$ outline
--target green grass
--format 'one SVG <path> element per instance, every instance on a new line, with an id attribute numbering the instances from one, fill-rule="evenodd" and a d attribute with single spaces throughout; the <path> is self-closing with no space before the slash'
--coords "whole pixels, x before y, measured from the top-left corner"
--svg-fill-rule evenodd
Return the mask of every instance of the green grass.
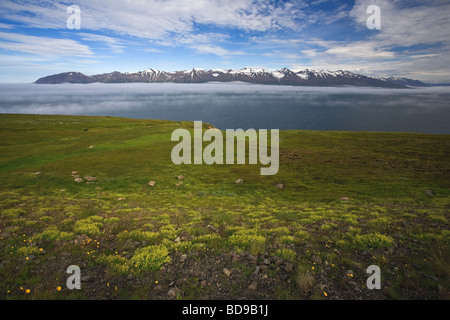
<path id="1" fill-rule="evenodd" d="M 302 131 L 280 131 L 280 169 L 276 176 L 260 176 L 260 165 L 173 165 L 170 158 L 171 150 L 176 143 L 170 141 L 171 132 L 179 128 L 193 129 L 193 123 L 156 120 L 136 120 L 108 117 L 0 115 L 0 280 L 0 299 L 21 299 L 100 298 L 112 289 L 111 296 L 123 299 L 148 298 L 155 281 L 172 281 L 182 274 L 187 277 L 181 298 L 198 298 L 214 294 L 216 286 L 198 289 L 199 276 L 195 270 L 188 277 L 179 263 L 179 254 L 188 254 L 188 261 L 203 263 L 198 269 L 213 268 L 218 261 L 227 261 L 230 253 L 248 253 L 260 264 L 265 257 L 277 256 L 294 265 L 289 282 L 282 281 L 283 267 L 269 266 L 265 273 L 269 281 L 275 281 L 273 287 L 264 292 L 265 297 L 294 299 L 339 297 L 349 289 L 342 279 L 348 269 L 359 272 L 363 284 L 367 265 L 378 264 L 383 272 L 383 298 L 445 298 L 449 288 L 450 137 L 445 135 L 398 133 Z M 65 286 L 66 275 L 60 272 L 72 264 L 83 265 L 83 272 L 94 273 L 104 282 L 89 282 L 81 292 L 55 289 Z M 230 286 L 230 295 L 244 296 L 248 278 L 253 276 L 254 266 L 241 260 L 237 264 L 243 272 L 235 271 L 223 286 Z M 95 176 L 98 180 L 91 184 L 74 182 L 71 171 L 78 171 L 80 177 Z M 105 281 L 121 283 L 116 291 L 114 285 L 104 286 Z M 217 265 L 219 273 L 218 281 L 224 277 L 221 266 Z M 203 255 L 213 258 L 208 263 L 198 257 Z M 178 175 L 183 175 L 182 185 L 176 186 Z M 322 264 L 312 262 L 316 256 L 321 256 Z M 284 183 L 283 191 L 276 188 L 276 183 Z M 120 279 L 128 277 L 132 279 L 123 285 Z M 150 298 L 166 298 L 165 292 Z M 157 182 L 154 187 L 147 186 L 150 180 Z M 235 179 L 243 179 L 244 184 L 235 184 Z M 325 277 L 327 288 L 319 281 Z M 432 196 L 423 190 L 432 190 Z"/>

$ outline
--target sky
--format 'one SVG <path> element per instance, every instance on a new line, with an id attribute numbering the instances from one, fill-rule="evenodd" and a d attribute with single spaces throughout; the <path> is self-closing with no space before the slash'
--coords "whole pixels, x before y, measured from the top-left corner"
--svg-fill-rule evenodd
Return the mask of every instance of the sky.
<path id="1" fill-rule="evenodd" d="M 53 1 L 43 0 L 0 0 L 0 83 L 31 83 L 41 77 L 62 72 L 77 71 L 90 75 L 115 71 L 128 72 L 140 71 L 152 68 L 166 71 L 189 70 L 193 68 L 214 69 L 236 69 L 251 67 L 275 70 L 286 67 L 292 70 L 347 70 L 369 76 L 401 76 L 433 83 L 450 81 L 450 0 L 364 0 L 346 1 L 328 0 L 294 1 L 260 0 L 86 0 Z M 379 22 L 379 29 L 369 28 L 368 21 Z M 367 8 L 374 5 L 380 9 L 378 16 Z M 80 11 L 73 11 L 75 5 Z"/>

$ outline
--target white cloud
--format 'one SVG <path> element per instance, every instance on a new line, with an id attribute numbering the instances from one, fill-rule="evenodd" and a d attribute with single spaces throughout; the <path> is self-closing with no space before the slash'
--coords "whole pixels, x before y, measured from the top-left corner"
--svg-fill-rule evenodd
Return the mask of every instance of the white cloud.
<path id="1" fill-rule="evenodd" d="M 327 49 L 324 54 L 328 54 L 339 57 L 341 59 L 357 58 L 361 58 L 369 60 L 381 58 L 383 59 L 388 58 L 395 58 L 395 53 L 391 51 L 382 48 L 378 48 L 377 44 L 372 42 L 367 41 L 363 41 L 342 45 L 336 45 Z"/>
<path id="2" fill-rule="evenodd" d="M 63 4 L 51 1 L 36 1 L 36 0 L 18 3 L 16 1 L 6 0 L 2 0 L 0 3 L 0 14 L 3 19 L 20 22 L 29 27 L 46 28 L 65 28 L 66 22 L 68 16 L 66 12 L 68 5 L 63 5 Z"/>
<path id="3" fill-rule="evenodd" d="M 431 82 L 448 81 L 450 73 L 450 57 L 448 53 L 450 49 L 450 14 L 450 2 L 436 1 L 374 0 L 357 0 L 349 15 L 354 19 L 356 32 L 367 32 L 366 20 L 370 16 L 366 12 L 368 5 L 377 4 L 381 10 L 381 30 L 377 31 L 373 30 L 365 39 L 356 41 L 350 40 L 339 41 L 307 38 L 299 40 L 296 44 L 300 51 L 308 62 L 297 63 L 293 62 L 289 65 L 294 68 L 298 66 L 307 67 L 313 69 L 344 69 L 372 76 L 383 75 L 393 75 L 409 77 Z"/>
<path id="4" fill-rule="evenodd" d="M 0 48 L 8 50 L 31 54 L 42 56 L 89 56 L 93 54 L 88 46 L 81 44 L 76 41 L 68 39 L 59 39 L 26 35 L 15 33 L 0 32 Z"/>
<path id="5" fill-rule="evenodd" d="M 123 42 L 122 41 L 116 38 L 114 38 L 106 36 L 87 33 L 81 33 L 80 35 L 82 40 L 89 41 L 101 42 L 105 43 L 112 52 L 117 53 L 122 53 L 125 46 L 121 44 Z"/>
<path id="6" fill-rule="evenodd" d="M 356 0 L 353 8 L 336 0 L 329 0 L 331 10 L 325 11 L 316 10 L 325 0 L 278 2 L 267 0 L 256 1 L 252 0 L 129 0 L 125 1 L 105 0 L 100 1 L 77 0 L 76 4 L 81 8 L 81 32 L 77 33 L 82 41 L 102 44 L 113 53 L 122 53 L 129 43 L 122 40 L 126 35 L 144 42 L 141 47 L 146 52 L 163 53 L 158 46 L 184 47 L 189 48 L 200 54 L 213 54 L 223 57 L 242 55 L 246 52 L 261 52 L 263 58 L 272 60 L 269 64 L 287 63 L 287 67 L 301 65 L 313 68 L 321 66 L 331 69 L 344 69 L 369 74 L 387 74 L 396 70 L 399 75 L 419 75 L 424 79 L 442 79 L 450 74 L 450 14 L 450 2 L 437 0 Z M 67 14 L 66 9 L 69 4 L 61 1 L 39 0 L 20 1 L 16 0 L 0 0 L 0 17 L 20 23 L 27 27 L 48 28 L 70 31 L 66 29 Z M 14 34 L 15 40 L 0 33 L 0 48 L 42 55 L 66 55 L 93 56 L 92 49 L 74 40 L 63 40 Z M 340 37 L 341 41 L 324 39 L 318 36 L 327 28 L 332 28 L 331 24 L 349 17 L 354 21 L 354 31 L 346 37 Z M 379 5 L 381 9 L 381 30 L 367 34 L 366 21 L 369 15 L 365 12 L 369 4 Z M 245 46 L 238 50 L 231 50 L 229 30 L 241 33 Z M 7 29 L 11 26 L 0 22 L 0 28 Z M 282 37 L 276 32 L 288 30 Z M 105 31 L 114 37 L 99 35 Z M 314 27 L 319 25 L 321 29 L 315 34 Z"/>
<path id="7" fill-rule="evenodd" d="M 110 30 L 120 34 L 125 34 L 141 38 L 154 39 L 163 39 L 171 33 L 181 34 L 191 32 L 194 28 L 194 23 L 236 28 L 247 31 L 264 31 L 282 28 L 297 28 L 296 20 L 307 16 L 303 11 L 301 2 L 275 4 L 268 0 L 261 1 L 243 0 L 168 0 L 163 2 L 154 0 L 145 1 L 137 0 L 122 1 L 108 0 L 97 1 L 85 0 L 80 0 L 76 3 L 81 9 L 81 28 L 92 30 Z M 64 29 L 68 15 L 65 10 L 67 6 L 62 3 L 46 0 L 31 0 L 24 3 L 18 3 L 12 0 L 3 0 L 0 4 L 0 13 L 7 19 L 24 23 L 31 27 Z"/>
<path id="8" fill-rule="evenodd" d="M 200 44 L 198 45 L 194 45 L 190 46 L 190 47 L 198 52 L 198 53 L 203 54 L 214 54 L 220 56 L 240 55 L 244 55 L 245 53 L 241 51 L 233 51 L 225 49 L 221 47 L 212 45 L 204 44 Z"/>
<path id="9" fill-rule="evenodd" d="M 13 27 L 13 26 L 3 23 L 0 22 L 0 29 L 12 29 Z"/>
<path id="10" fill-rule="evenodd" d="M 143 49 L 144 52 L 157 53 L 164 53 L 164 51 L 159 49 L 153 48 L 147 48 Z"/>
<path id="11" fill-rule="evenodd" d="M 418 2 L 419 1 L 393 0 L 357 0 L 350 15 L 362 29 L 366 26 L 366 20 L 369 15 L 365 13 L 369 4 L 375 4 L 379 6 L 381 11 L 381 30 L 372 38 L 382 46 L 407 47 L 421 45 L 450 44 L 450 14 L 450 2 L 436 1 L 431 0 Z"/>

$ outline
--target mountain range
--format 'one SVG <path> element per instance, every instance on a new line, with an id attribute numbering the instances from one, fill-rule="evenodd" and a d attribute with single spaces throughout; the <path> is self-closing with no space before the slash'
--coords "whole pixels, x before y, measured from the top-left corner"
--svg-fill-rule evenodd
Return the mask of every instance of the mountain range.
<path id="1" fill-rule="evenodd" d="M 100 83 L 130 83 L 134 82 L 147 83 L 160 83 L 164 82 L 185 83 L 228 82 L 239 81 L 248 83 L 261 84 L 305 86 L 359 86 L 393 88 L 404 88 L 412 86 L 425 86 L 425 84 L 417 80 L 395 77 L 391 77 L 375 78 L 362 75 L 343 70 L 334 71 L 324 70 L 317 71 L 308 69 L 296 71 L 285 68 L 275 71 L 271 71 L 261 68 L 243 68 L 238 70 L 232 69 L 214 69 L 208 70 L 197 68 L 190 70 L 169 72 L 152 69 L 135 72 L 115 72 L 99 74 L 90 76 L 79 72 L 68 72 L 47 76 L 39 79 L 34 83 L 41 84 L 50 84 L 73 83 L 83 84 L 99 82 Z"/>

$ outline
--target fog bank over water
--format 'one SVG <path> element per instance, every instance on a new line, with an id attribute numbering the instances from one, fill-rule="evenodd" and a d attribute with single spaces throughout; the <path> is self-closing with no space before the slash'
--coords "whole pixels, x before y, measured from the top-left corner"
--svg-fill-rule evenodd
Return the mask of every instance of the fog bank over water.
<path id="1" fill-rule="evenodd" d="M 450 87 L 438 87 L 407 89 L 393 89 L 350 87 L 304 87 L 260 85 L 237 83 L 178 84 L 172 83 L 140 83 L 110 84 L 95 83 L 85 84 L 38 85 L 34 84 L 0 84 L 0 113 L 86 115 L 113 116 L 142 119 L 159 119 L 195 121 L 200 120 L 222 129 L 250 128 L 261 129 L 340 130 L 359 131 L 417 132 L 450 134 Z"/>

